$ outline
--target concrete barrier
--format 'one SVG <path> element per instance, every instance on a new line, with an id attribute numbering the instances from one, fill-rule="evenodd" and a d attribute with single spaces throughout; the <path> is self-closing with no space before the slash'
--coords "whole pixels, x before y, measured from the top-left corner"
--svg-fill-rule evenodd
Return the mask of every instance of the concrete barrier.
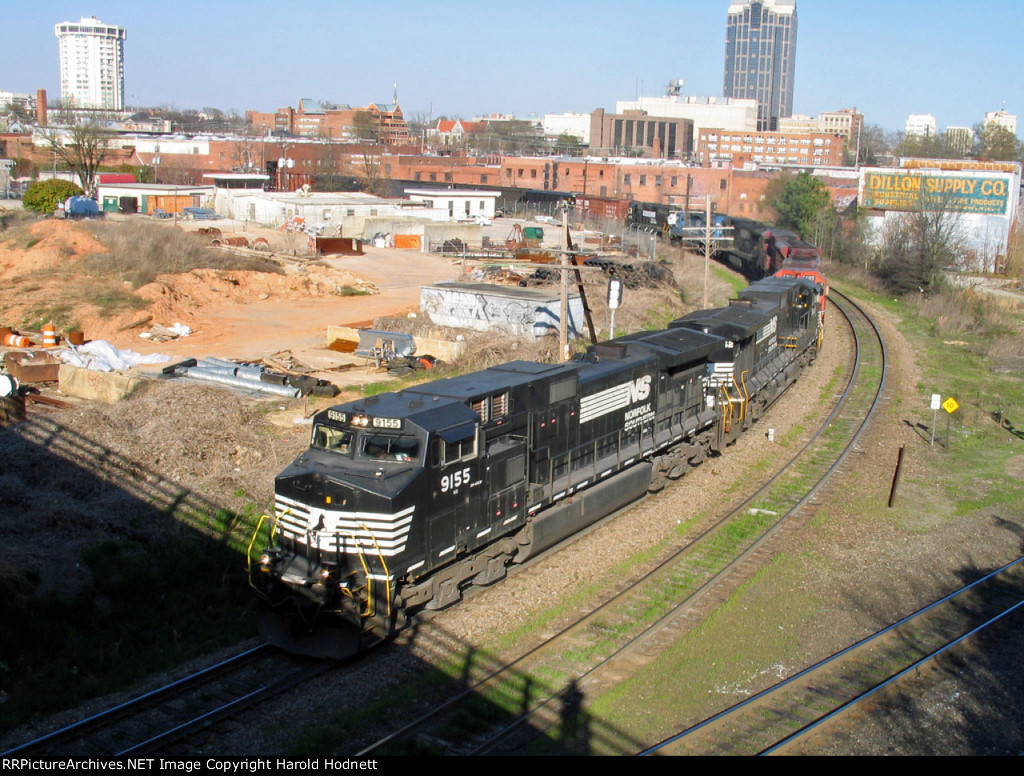
<path id="1" fill-rule="evenodd" d="M 413 335 L 416 348 L 415 355 L 430 355 L 447 362 L 455 361 L 465 350 L 467 343 L 463 341 L 444 340 L 421 337 Z M 332 325 L 327 327 L 327 340 L 329 344 L 339 340 L 358 343 L 360 338 L 359 329 L 349 327 Z"/>

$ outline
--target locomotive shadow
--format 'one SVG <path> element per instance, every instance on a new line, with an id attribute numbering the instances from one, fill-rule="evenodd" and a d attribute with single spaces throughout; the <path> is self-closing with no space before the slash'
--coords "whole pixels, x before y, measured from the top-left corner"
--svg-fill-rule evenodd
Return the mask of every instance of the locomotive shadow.
<path id="1" fill-rule="evenodd" d="M 873 741 L 874 750 L 848 754 L 957 755 L 1017 755 L 1024 750 L 1024 728 L 1019 724 L 1024 715 L 1024 672 L 1020 671 L 1020 635 L 1024 627 L 1024 619 L 1018 611 L 997 624 L 990 633 L 972 640 L 966 654 L 955 650 L 938 658 L 935 670 L 919 669 L 911 684 L 904 689 L 899 685 L 882 695 L 872 708 L 870 726 L 857 732 L 863 741 Z M 1006 589 L 990 589 L 958 604 L 957 609 L 973 627 L 979 626 L 992 616 L 984 608 L 986 600 L 1006 595 Z M 991 572 L 992 568 L 969 563 L 953 572 L 964 587 Z M 1018 552 L 1024 555 L 1024 528 L 1019 521 L 992 515 L 995 525 L 1022 539 Z M 892 609 L 875 605 L 875 622 L 887 622 L 900 605 L 894 592 Z M 901 641 L 913 648 L 918 648 L 918 636 L 911 632 Z M 850 598 L 851 606 L 863 608 L 864 602 Z"/>
<path id="2" fill-rule="evenodd" d="M 0 530 L 6 538 L 0 566 L 0 731 L 26 719 L 30 715 L 58 710 L 129 684 L 150 672 L 254 635 L 255 618 L 244 576 L 244 517 L 177 484 L 157 472 L 43 415 L 31 415 L 20 423 L 0 427 Z"/>
<path id="3" fill-rule="evenodd" d="M 461 714 L 458 736 L 469 741 L 482 730 L 492 730 L 513 724 L 517 717 L 543 703 L 542 711 L 516 727 L 510 741 L 478 754 L 583 755 L 627 755 L 642 751 L 647 745 L 589 712 L 585 706 L 586 694 L 574 679 L 566 685 L 527 671 L 512 671 L 497 684 L 478 691 Z M 505 666 L 505 661 L 469 643 L 462 641 L 433 622 L 418 620 L 406 631 L 410 644 L 428 665 L 447 676 L 456 688 L 469 689 Z M 456 749 L 459 741 L 449 741 Z"/>

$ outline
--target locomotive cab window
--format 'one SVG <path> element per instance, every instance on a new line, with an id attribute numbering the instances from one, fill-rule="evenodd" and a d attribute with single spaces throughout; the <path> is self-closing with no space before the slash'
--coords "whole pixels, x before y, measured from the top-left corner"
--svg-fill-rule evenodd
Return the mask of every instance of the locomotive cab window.
<path id="1" fill-rule="evenodd" d="M 353 435 L 350 431 L 333 428 L 322 424 L 317 424 L 314 429 L 311 443 L 313 447 L 337 452 L 346 455 L 350 454 L 352 447 Z"/>
<path id="2" fill-rule="evenodd" d="M 446 466 L 475 458 L 477 454 L 477 436 L 475 424 L 468 423 L 450 429 L 446 429 L 440 432 L 440 456 L 442 465 Z"/>
<path id="3" fill-rule="evenodd" d="M 418 462 L 420 457 L 420 441 L 413 437 L 404 436 L 400 437 L 385 435 L 364 435 L 362 441 L 361 453 L 364 458 L 380 461 L 401 462 Z"/>

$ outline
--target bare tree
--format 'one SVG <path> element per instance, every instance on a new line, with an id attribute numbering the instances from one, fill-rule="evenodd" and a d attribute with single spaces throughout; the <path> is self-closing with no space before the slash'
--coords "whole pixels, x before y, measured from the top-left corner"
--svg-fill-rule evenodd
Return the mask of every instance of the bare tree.
<path id="1" fill-rule="evenodd" d="M 970 254 L 960 214 L 937 209 L 903 213 L 888 220 L 883 228 L 878 274 L 894 292 L 903 293 L 915 291 L 930 293 L 942 286 L 944 270 L 966 267 Z"/>
<path id="2" fill-rule="evenodd" d="M 380 126 L 370 111 L 366 110 L 358 110 L 353 114 L 352 124 L 353 130 L 357 138 L 363 141 L 368 141 L 375 144 L 380 142 Z"/>
<path id="3" fill-rule="evenodd" d="M 364 145 L 360 161 L 360 166 L 356 171 L 357 178 L 363 191 L 379 196 L 387 196 L 391 190 L 390 177 L 387 173 L 387 168 L 383 161 L 383 149 L 377 146 Z"/>
<path id="4" fill-rule="evenodd" d="M 231 159 L 233 168 L 246 172 L 250 172 L 261 169 L 262 137 L 251 136 L 247 131 L 235 136 L 231 144 Z"/>
<path id="5" fill-rule="evenodd" d="M 106 159 L 113 155 L 113 140 L 116 135 L 93 121 L 85 123 L 73 125 L 69 128 L 57 130 L 46 130 L 41 133 L 43 139 L 56 156 L 57 160 L 77 175 L 87 195 L 94 196 L 97 173 Z"/>

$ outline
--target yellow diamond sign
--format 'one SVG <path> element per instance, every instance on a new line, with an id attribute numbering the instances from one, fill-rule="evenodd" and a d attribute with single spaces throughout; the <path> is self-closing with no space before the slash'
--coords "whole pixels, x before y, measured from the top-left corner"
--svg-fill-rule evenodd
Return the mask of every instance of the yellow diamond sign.
<path id="1" fill-rule="evenodd" d="M 942 404 L 943 409 L 950 415 L 957 411 L 960 406 L 954 398 L 950 397 Z"/>

